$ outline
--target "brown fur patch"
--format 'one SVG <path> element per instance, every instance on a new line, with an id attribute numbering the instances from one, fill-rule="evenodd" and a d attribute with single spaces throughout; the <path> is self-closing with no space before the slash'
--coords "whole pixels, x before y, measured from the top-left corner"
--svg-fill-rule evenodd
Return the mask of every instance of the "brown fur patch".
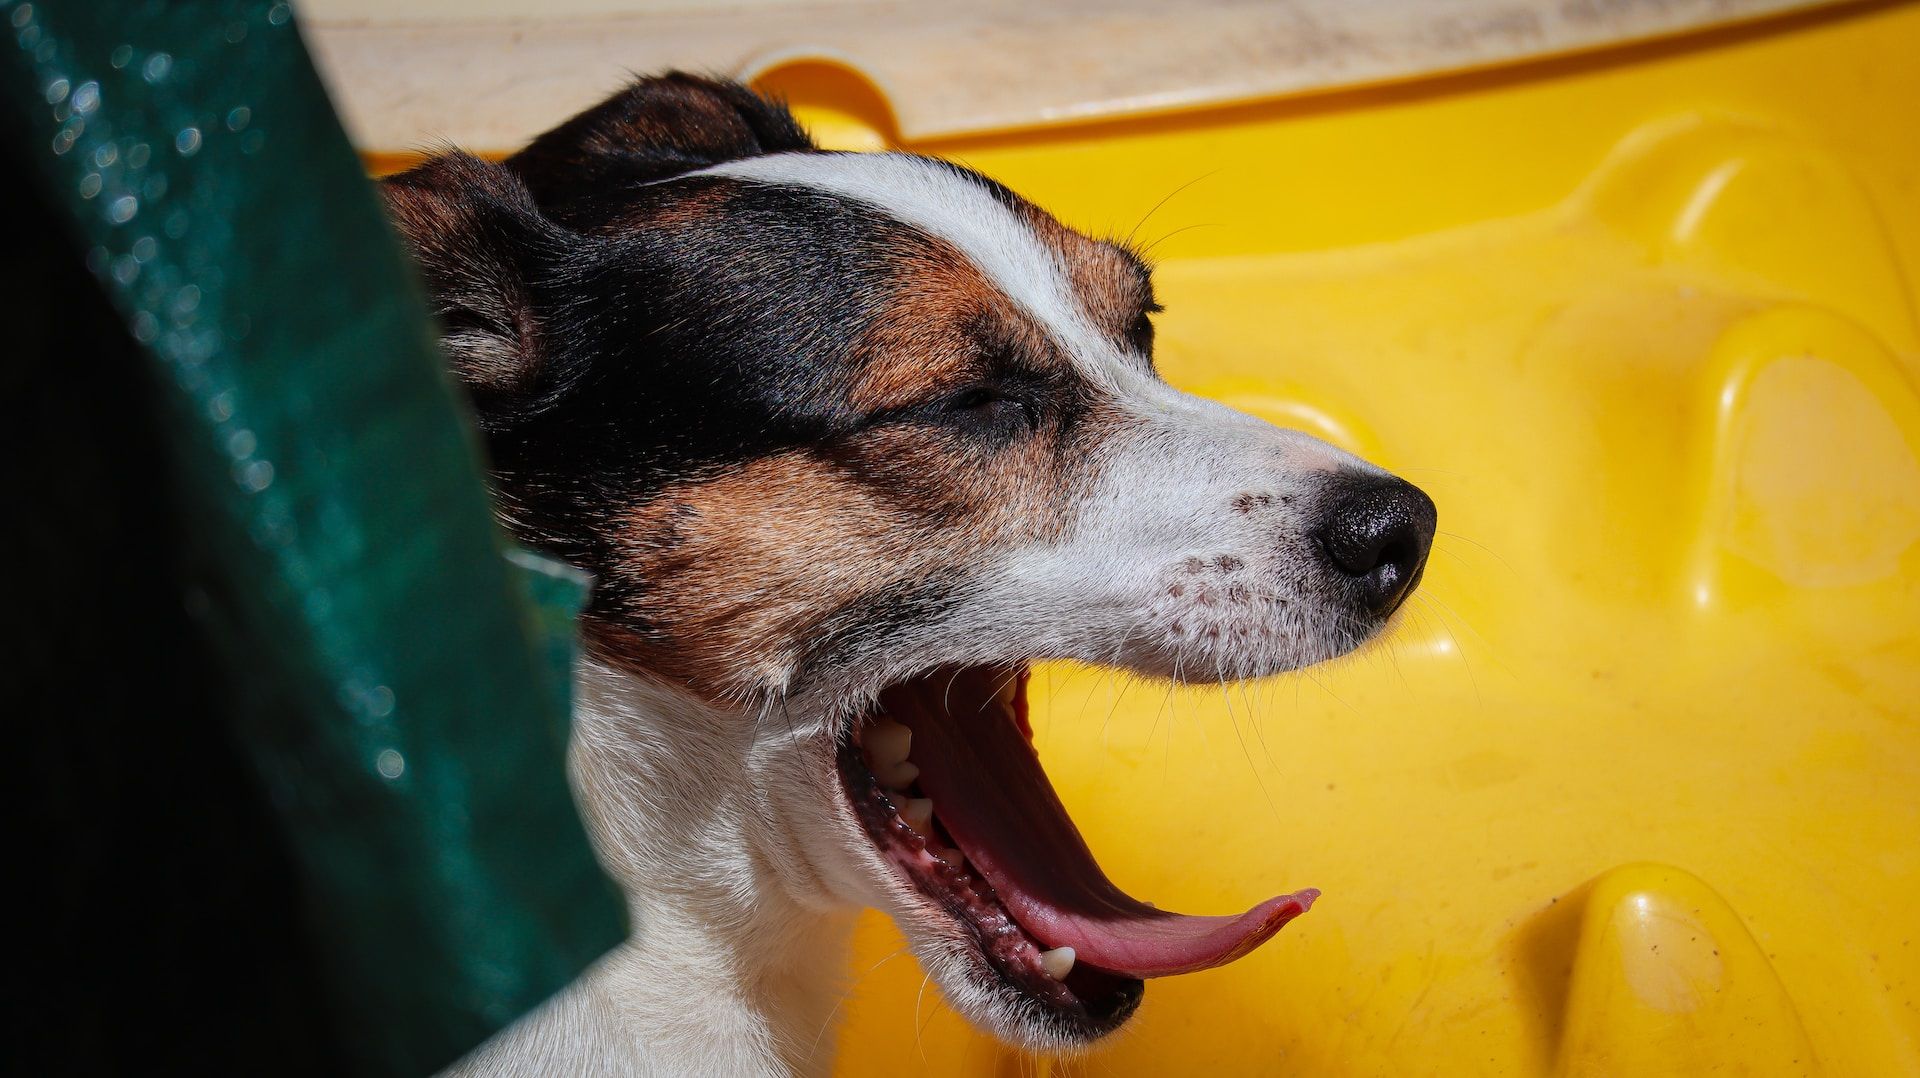
<path id="1" fill-rule="evenodd" d="M 720 217 L 738 190 L 737 185 L 714 180 L 705 187 L 693 187 L 683 184 L 669 192 L 662 190 L 664 197 L 650 204 L 638 206 L 630 213 L 612 218 L 599 231 L 613 233 L 633 230 L 642 227 L 669 229 L 691 226 Z"/>
<path id="2" fill-rule="evenodd" d="M 1116 341 L 1126 343 L 1140 313 L 1154 305 L 1153 291 L 1146 267 L 1132 254 L 1113 243 L 1092 239 L 1067 227 L 1042 209 L 1022 200 L 1015 209 L 1041 242 L 1051 250 L 1066 273 L 1071 286 L 1096 327 L 1108 332 Z"/>
<path id="3" fill-rule="evenodd" d="M 1073 431 L 1045 430 L 984 460 L 939 431 L 907 425 L 865 431 L 833 444 L 755 460 L 712 480 L 672 485 L 619 520 L 616 548 L 587 628 L 590 641 L 603 655 L 688 685 L 707 698 L 739 697 L 775 687 L 821 642 L 821 631 L 836 613 L 961 577 L 1012 547 L 1056 537 L 1067 527 L 1093 467 L 1078 448 L 1096 425 L 1082 421 Z"/>
<path id="4" fill-rule="evenodd" d="M 940 398 L 1009 379 L 1050 387 L 1047 406 L 1019 433 L 990 439 L 938 419 L 859 423 L 816 444 L 732 463 L 723 472 L 671 482 L 605 518 L 594 603 L 583 623 L 588 647 L 622 665 L 681 684 L 710 699 L 741 698 L 781 689 L 813 660 L 838 661 L 836 633 L 890 632 L 895 622 L 911 623 L 915 603 L 963 601 L 969 575 L 1015 547 L 1047 542 L 1065 532 L 1100 465 L 1094 447 L 1118 421 L 1039 323 L 946 240 L 901 225 L 876 253 L 886 271 L 872 281 L 872 316 L 853 331 L 845 365 L 847 411 L 860 417 L 938 407 Z M 1093 323 L 1123 345 L 1152 295 L 1141 264 L 1118 248 L 1075 233 L 1024 202 L 1018 211 L 1056 258 Z M 609 229 L 695 229 L 727 214 L 740 189 L 725 182 L 633 208 L 608 223 Z"/>
<path id="5" fill-rule="evenodd" d="M 856 408 L 874 411 L 911 404 L 943 389 L 957 390 L 994 373 L 996 361 L 1017 353 L 1026 368 L 1063 368 L 1048 346 L 1045 333 L 962 254 L 943 240 L 917 235 L 900 252 L 894 277 L 895 291 L 879 317 L 862 332 L 855 350 L 862 360 L 861 374 L 849 397 Z"/>
<path id="6" fill-rule="evenodd" d="M 458 152 L 441 154 L 379 185 L 392 221 L 410 247 L 443 323 L 445 348 L 456 372 L 476 394 L 512 392 L 536 375 L 544 359 L 520 266 L 510 260 L 507 246 L 473 245 L 466 238 L 479 231 L 525 245 L 548 240 L 547 226 L 521 182 L 500 165 Z"/>

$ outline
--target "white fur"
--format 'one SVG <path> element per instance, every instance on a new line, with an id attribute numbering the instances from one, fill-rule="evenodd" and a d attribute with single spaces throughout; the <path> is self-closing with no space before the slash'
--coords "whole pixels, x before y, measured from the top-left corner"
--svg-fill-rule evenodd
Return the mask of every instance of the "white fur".
<path id="1" fill-rule="evenodd" d="M 1058 541 L 1013 551 L 991 569 L 991 595 L 972 610 L 985 623 L 1025 624 L 1035 654 L 1117 664 L 1180 680 L 1213 681 L 1263 676 L 1329 659 L 1357 643 L 1332 606 L 1318 601 L 1322 577 L 1310 536 L 1316 501 L 1312 477 L 1332 471 L 1371 472 L 1373 467 L 1306 434 L 1284 430 L 1144 378 L 1131 386 L 1126 399 L 1135 421 L 1102 446 L 1098 485 L 1082 499 L 1073 527 Z M 1243 494 L 1267 501 L 1249 513 L 1233 508 Z"/>
<path id="2" fill-rule="evenodd" d="M 600 861 L 628 896 L 632 937 L 557 997 L 464 1060 L 454 1073 L 478 1075 L 590 1074 L 755 1075 L 823 1072 L 832 1057 L 838 980 L 852 910 L 868 895 L 847 895 L 849 871 L 831 855 L 857 837 L 834 821 L 832 773 L 818 766 L 819 754 L 832 752 L 825 723 L 755 723 L 756 716 L 729 713 L 586 658 L 578 664 L 569 771 Z"/>
<path id="3" fill-rule="evenodd" d="M 694 175 L 722 176 L 762 183 L 807 188 L 862 202 L 901 222 L 942 239 L 960 251 L 992 283 L 1043 326 L 1057 343 L 1063 346 L 1084 375 L 1098 384 L 1111 383 L 1116 350 L 1105 343 L 1073 292 L 1054 252 L 1034 235 L 1029 225 L 985 188 L 932 159 L 901 153 L 822 154 L 790 153 L 747 158 L 715 166 Z"/>
<path id="4" fill-rule="evenodd" d="M 962 1010 L 986 1021 L 999 1001 L 974 982 L 973 946 L 945 915 L 931 910 L 892 870 L 844 808 L 832 759 L 833 720 L 828 714 L 735 714 L 586 657 L 575 668 L 576 713 L 569 751 L 570 776 L 600 862 L 628 896 L 633 935 L 569 987 L 451 1068 L 448 1075 L 496 1078 L 530 1075 L 748 1076 L 826 1073 L 835 1053 L 838 1014 L 845 996 L 845 942 L 854 912 L 865 905 L 886 909 L 907 931 L 914 951 Z"/>
<path id="5" fill-rule="evenodd" d="M 1067 536 L 994 556 L 951 617 L 889 640 L 886 652 L 794 685 L 764 709 L 730 712 L 591 661 L 581 663 L 571 764 L 578 797 L 602 861 L 630 897 L 634 937 L 563 994 L 463 1061 L 462 1074 L 754 1074 L 818 1072 L 831 1060 L 848 918 L 857 906 L 876 905 L 892 914 L 947 998 L 972 1020 L 1034 1047 L 1056 1047 L 1009 993 L 981 974 L 977 953 L 954 922 L 919 896 L 884 862 L 842 802 L 833 752 L 836 727 L 890 683 L 945 663 L 1006 662 L 1051 657 L 1122 663 L 1149 673 L 1208 680 L 1265 674 L 1330 657 L 1355 643 L 1316 602 L 1306 543 L 1312 473 L 1372 468 L 1331 446 L 1171 389 L 1152 375 L 1145 361 L 1098 333 L 1051 249 L 987 191 L 937 164 L 902 154 L 751 157 L 704 171 L 749 182 L 798 185 L 856 200 L 949 241 L 1036 320 L 1129 418 L 1101 447 Z M 1235 508 L 1242 495 L 1264 500 L 1256 512 Z"/>

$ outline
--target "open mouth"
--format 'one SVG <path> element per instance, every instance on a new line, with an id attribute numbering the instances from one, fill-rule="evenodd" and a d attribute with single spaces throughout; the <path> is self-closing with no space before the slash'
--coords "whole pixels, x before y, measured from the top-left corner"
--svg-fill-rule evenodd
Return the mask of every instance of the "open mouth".
<path id="1" fill-rule="evenodd" d="M 1091 1040 L 1123 1024 L 1140 1001 L 1144 979 L 1207 969 L 1244 956 L 1309 907 L 1319 892 L 1310 889 L 1272 898 L 1235 917 L 1172 914 L 1127 895 L 1106 878 L 1040 768 L 1028 720 L 1026 667 L 983 666 L 939 670 L 885 690 L 873 710 L 839 745 L 839 768 L 850 803 L 881 855 L 928 901 L 951 917 L 974 946 L 977 972 L 1019 996 L 1055 1035 L 1072 1042 Z"/>

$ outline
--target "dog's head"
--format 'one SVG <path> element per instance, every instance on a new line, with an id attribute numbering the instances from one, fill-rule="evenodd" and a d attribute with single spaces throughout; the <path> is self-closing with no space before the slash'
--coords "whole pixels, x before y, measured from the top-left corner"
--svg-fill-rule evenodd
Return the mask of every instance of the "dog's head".
<path id="1" fill-rule="evenodd" d="M 519 536 L 596 574 L 583 637 L 602 659 L 737 712 L 770 791 L 763 806 L 791 841 L 775 855 L 802 859 L 841 896 L 888 908 L 950 997 L 972 1017 L 1014 1041 L 1054 1046 L 1084 1042 L 1120 1024 L 1140 997 L 1140 978 L 1207 967 L 1245 953 L 1306 907 L 1312 893 L 1277 898 L 1237 918 L 1181 918 L 1128 898 L 1104 879 L 1054 797 L 1026 741 L 1024 670 L 1036 658 L 1073 658 L 1185 681 L 1254 678 L 1342 655 L 1378 632 L 1418 581 L 1435 524 L 1433 504 L 1415 488 L 1331 446 L 1172 389 L 1154 372 L 1152 272 L 1124 245 L 1083 237 L 992 180 L 948 163 L 911 155 L 818 152 L 784 110 L 735 85 L 675 75 L 641 82 L 498 165 L 451 153 L 386 182 L 389 205 L 422 268 L 490 448 L 502 515 Z"/>

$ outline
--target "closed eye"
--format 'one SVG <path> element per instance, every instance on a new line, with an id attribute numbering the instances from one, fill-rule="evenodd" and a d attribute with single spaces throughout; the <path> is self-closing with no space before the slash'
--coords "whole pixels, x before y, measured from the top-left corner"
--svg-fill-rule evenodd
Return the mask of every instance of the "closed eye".
<path id="1" fill-rule="evenodd" d="M 976 384 L 916 403 L 890 408 L 869 416 L 866 422 L 871 425 L 909 424 L 955 428 L 968 433 L 998 436 L 1012 436 L 1023 429 L 1032 430 L 1037 427 L 1038 409 L 1032 402 L 1014 391 L 989 384 Z"/>
<path id="2" fill-rule="evenodd" d="M 988 385 L 976 385 L 955 392 L 937 402 L 936 408 L 947 417 L 970 426 L 982 426 L 1003 427 L 1013 422 L 1031 426 L 1033 417 L 1031 408 L 1025 400 L 997 387 Z"/>
<path id="3" fill-rule="evenodd" d="M 1164 309 L 1157 303 L 1150 303 L 1130 323 L 1126 332 L 1127 343 L 1131 349 L 1141 355 L 1151 358 L 1155 336 L 1155 327 L 1151 316 Z"/>
<path id="4" fill-rule="evenodd" d="M 942 409 L 951 412 L 963 412 L 990 406 L 996 403 L 1011 399 L 1004 394 L 990 387 L 984 386 L 968 387 L 940 401 Z"/>

